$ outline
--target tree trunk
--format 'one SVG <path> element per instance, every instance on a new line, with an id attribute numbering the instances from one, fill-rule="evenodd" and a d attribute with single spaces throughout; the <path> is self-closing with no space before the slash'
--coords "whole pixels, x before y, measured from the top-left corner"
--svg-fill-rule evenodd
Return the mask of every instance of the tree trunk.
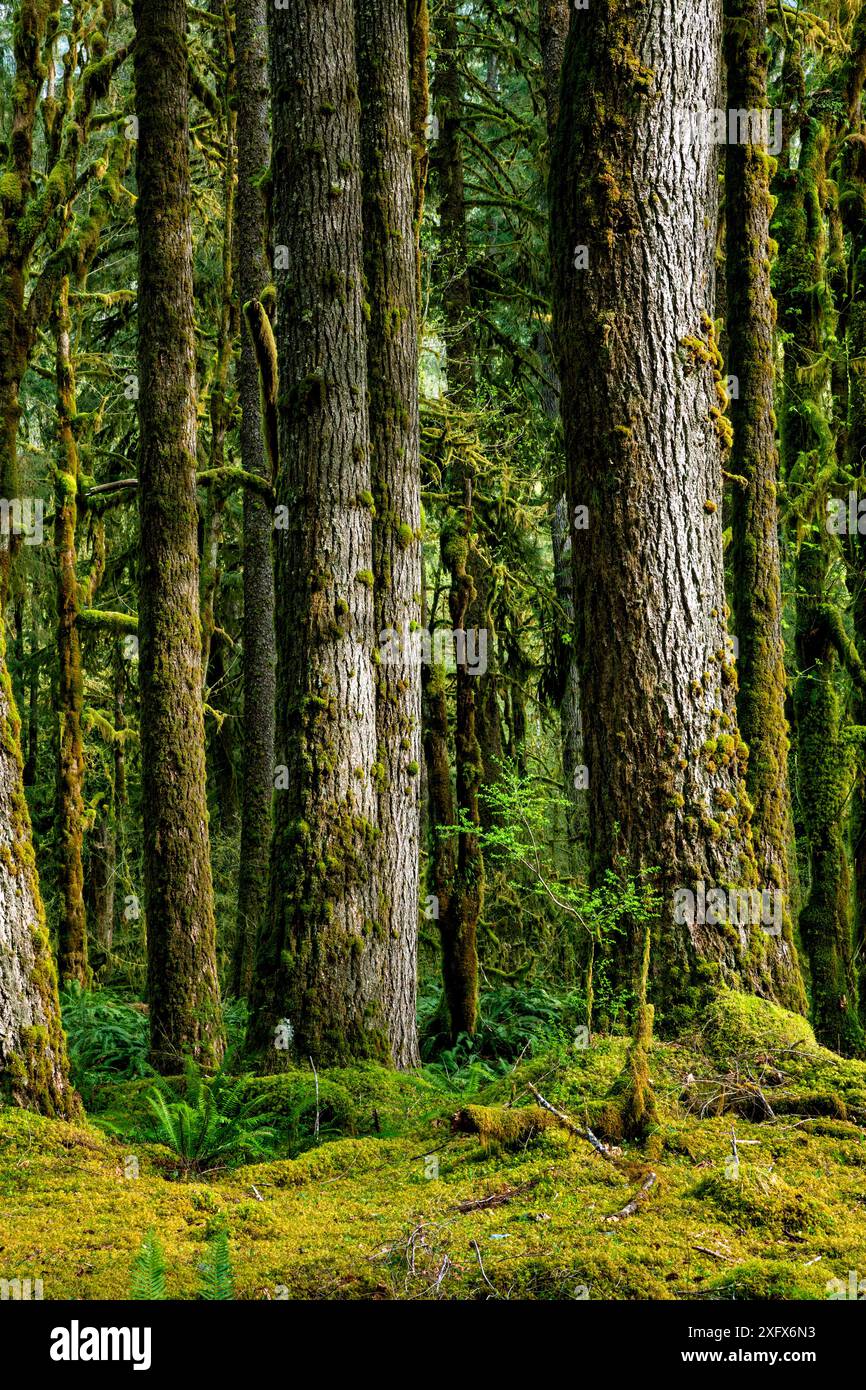
<path id="1" fill-rule="evenodd" d="M 391 1024 L 382 998 L 381 972 L 390 948 L 372 866 L 379 848 L 378 801 L 383 769 L 377 757 L 371 470 L 364 307 L 359 93 L 352 0 L 299 0 L 289 10 L 269 10 L 273 108 L 274 229 L 277 260 L 277 329 L 280 390 L 275 553 L 277 660 L 276 789 L 267 914 L 258 941 L 251 1004 L 250 1048 L 261 1053 L 274 1047 L 276 1024 L 287 1018 L 298 1055 L 328 1066 L 360 1057 L 392 1058 Z"/>
<path id="2" fill-rule="evenodd" d="M 587 795 L 581 770 L 583 766 L 583 740 L 580 701 L 579 665 L 573 642 L 574 611 L 570 516 L 565 489 L 565 476 L 558 430 L 553 448 L 557 457 L 552 465 L 554 503 L 551 520 L 555 594 L 561 611 L 560 626 L 554 637 L 556 644 L 556 671 L 565 794 L 569 801 L 568 834 L 573 863 L 581 870 L 585 869 L 588 830 Z M 549 146 L 553 145 L 559 113 L 562 65 L 571 12 L 568 0 L 538 0 L 539 32 Z M 542 395 L 542 404 L 546 417 L 553 422 L 559 418 L 560 386 L 552 360 L 548 326 L 543 324 L 537 335 L 538 352 L 546 379 Z"/>
<path id="3" fill-rule="evenodd" d="M 777 498 L 778 453 L 775 440 L 774 385 L 774 341 L 775 307 L 770 288 L 769 218 L 771 209 L 768 152 L 758 144 L 730 142 L 726 145 L 725 182 L 727 316 L 730 369 L 739 383 L 731 406 L 733 441 L 729 473 L 746 481 L 732 486 L 732 559 L 734 620 L 739 643 L 737 713 L 741 735 L 749 750 L 745 785 L 753 806 L 752 829 L 760 885 L 783 894 L 783 938 L 779 945 L 778 998 L 788 1007 L 803 1013 L 806 1002 L 793 940 L 789 860 L 792 820 L 787 767 L 788 733 L 785 715 L 786 679 L 781 622 L 781 588 Z M 725 0 L 725 47 L 729 110 L 767 111 L 766 0 Z"/>
<path id="4" fill-rule="evenodd" d="M 656 0 L 625 10 L 612 0 L 574 12 L 566 48 L 551 183 L 556 345 L 559 361 L 571 518 L 588 508 L 588 527 L 573 529 L 576 624 L 589 781 L 591 867 L 595 878 L 621 867 L 633 875 L 656 871 L 663 904 L 654 932 L 654 985 L 669 1028 L 696 1002 L 698 984 L 708 976 L 776 998 L 789 963 L 760 921 L 734 924 L 728 912 L 702 912 L 701 885 L 748 890 L 756 881 L 743 779 L 747 752 L 738 734 L 725 615 L 721 522 L 723 422 L 717 404 L 718 357 L 712 321 L 717 162 L 714 145 L 703 131 L 682 130 L 680 108 L 709 112 L 719 104 L 722 0 L 686 0 L 674 9 Z M 640 938 L 633 923 L 626 949 L 612 971 L 630 984 L 636 979 Z"/>
<path id="5" fill-rule="evenodd" d="M 834 446 L 822 405 L 827 379 L 821 300 L 817 289 L 825 280 L 825 237 L 822 217 L 829 135 L 820 121 L 807 117 L 801 121 L 801 146 L 796 169 L 781 168 L 776 181 L 778 197 L 772 229 L 782 248 L 776 273 L 781 325 L 785 335 L 782 453 L 787 487 L 794 489 L 806 461 L 807 481 L 800 478 L 800 489 L 812 499 L 806 518 L 808 525 L 798 545 L 796 569 L 796 646 L 798 670 L 794 693 L 797 752 L 797 798 L 806 841 L 810 885 L 798 922 L 809 965 L 812 1020 L 820 1042 L 840 1052 L 862 1053 L 865 1039 L 858 1017 L 856 979 L 851 950 L 850 880 L 844 834 L 844 817 L 852 776 L 852 748 L 845 738 L 836 675 L 840 651 L 841 617 L 834 608 L 829 581 L 832 553 L 823 488 L 816 489 L 812 480 L 831 471 Z"/>
<path id="6" fill-rule="evenodd" d="M 553 142 L 559 113 L 562 66 L 571 13 L 569 0 L 538 0 L 539 38 L 541 52 L 545 106 L 549 141 Z"/>
<path id="7" fill-rule="evenodd" d="M 81 721 L 83 694 L 80 641 L 77 622 L 78 598 L 76 531 L 77 526 L 78 448 L 74 431 L 76 412 L 75 380 L 70 348 L 69 281 L 64 277 L 58 296 L 55 316 L 57 405 L 59 454 L 55 472 L 55 546 L 57 563 L 59 748 L 55 801 L 58 843 L 59 925 L 58 967 L 61 983 L 75 981 L 88 988 L 91 982 L 84 897 L 83 854 L 83 799 L 84 753 Z"/>
<path id="8" fill-rule="evenodd" d="M 256 936 L 266 909 L 268 863 L 274 771 L 274 702 L 275 698 L 274 593 L 272 548 L 273 515 L 264 498 L 246 488 L 243 503 L 243 770 L 236 944 L 233 965 L 233 994 L 245 997 L 250 993 Z M 265 243 L 266 212 L 264 194 L 258 182 L 267 168 L 269 155 L 266 4 L 265 0 L 237 0 L 236 25 L 238 180 L 236 231 L 241 304 L 260 298 L 270 278 Z M 264 449 L 255 348 L 244 317 L 239 372 L 241 465 L 248 472 L 271 478 L 271 466 Z"/>
<path id="9" fill-rule="evenodd" d="M 449 0 L 440 14 L 433 99 L 440 127 L 435 163 L 439 196 L 441 290 L 446 340 L 448 395 L 458 404 L 469 405 L 474 391 L 474 356 L 461 136 L 462 102 L 459 69 L 459 36 L 456 5 Z M 475 1033 L 477 1017 L 478 968 L 477 927 L 483 903 L 484 869 L 479 838 L 475 830 L 460 831 L 451 861 L 453 877 L 448 893 L 439 894 L 439 924 L 443 957 L 443 977 L 453 1036 Z M 443 523 L 439 542 L 442 564 L 449 577 L 448 609 L 453 634 L 464 632 L 475 589 L 468 566 L 473 535 L 473 480 L 468 462 L 457 453 L 451 470 L 448 487 L 462 500 Z M 455 751 L 456 817 L 474 828 L 480 826 L 478 788 L 483 769 L 476 728 L 476 678 L 465 661 L 458 661 L 456 672 Z M 431 810 L 435 810 L 443 769 L 427 764 L 431 787 Z M 441 759 L 448 751 L 440 730 L 424 744 Z M 449 861 L 444 859 L 433 871 L 438 877 Z M 444 689 L 434 696 L 439 702 L 444 698 Z M 441 825 L 434 818 L 434 835 Z"/>
<path id="10" fill-rule="evenodd" d="M 88 838 L 86 889 L 86 905 L 93 943 L 94 965 L 97 969 L 104 964 L 112 949 L 115 905 L 116 857 L 115 820 L 111 798 L 107 796 L 101 800 L 97 809 L 93 828 Z"/>
<path id="11" fill-rule="evenodd" d="M 178 0 L 135 0 L 135 76 L 138 95 L 139 365 L 140 462 L 138 491 L 140 516 L 139 609 L 143 831 L 152 1063 L 163 1072 L 177 1070 L 185 1052 L 206 1063 L 220 1060 L 223 1042 L 215 953 L 215 928 L 206 803 L 196 491 L 196 394 L 188 140 L 188 65 L 185 6 Z"/>
<path id="12" fill-rule="evenodd" d="M 391 1054 L 396 1066 L 411 1066 L 418 1062 L 415 1015 L 418 908 L 421 676 L 414 635 L 420 629 L 420 454 L 418 388 L 418 293 L 410 89 L 410 56 L 406 0 L 357 0 L 358 67 L 361 78 L 361 119 L 365 269 L 369 315 L 367 355 L 374 520 L 373 529 L 374 618 L 380 642 L 393 633 L 401 660 L 383 660 L 376 671 L 376 710 L 379 842 L 376 869 L 379 879 L 379 926 L 383 934 L 381 973 L 382 1002 L 388 1021 Z"/>
<path id="13" fill-rule="evenodd" d="M 69 1081 L 65 1039 L 61 1026 L 56 974 L 38 884 L 29 817 L 23 789 L 19 719 L 13 705 L 9 678 L 6 670 L 2 612 L 0 608 L 0 1096 L 11 1103 L 62 1118 L 75 1118 L 80 1106 Z"/>

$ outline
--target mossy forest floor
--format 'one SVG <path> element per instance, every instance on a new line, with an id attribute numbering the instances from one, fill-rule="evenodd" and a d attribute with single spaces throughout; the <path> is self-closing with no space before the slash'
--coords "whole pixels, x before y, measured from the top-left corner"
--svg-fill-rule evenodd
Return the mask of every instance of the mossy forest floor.
<path id="1" fill-rule="evenodd" d="M 456 1132 L 453 1117 L 469 1103 L 422 1075 L 397 1075 L 371 1065 L 319 1074 L 320 1141 L 312 1142 L 316 1083 L 309 1069 L 244 1081 L 288 1152 L 310 1144 L 299 1156 L 184 1178 L 170 1149 L 145 1141 L 148 1079 L 102 1087 L 86 1122 L 75 1126 L 9 1108 L 0 1111 L 0 1277 L 42 1278 L 45 1300 L 129 1298 L 131 1266 L 149 1229 L 164 1248 L 168 1298 L 195 1298 L 207 1239 L 218 1228 L 228 1232 L 236 1298 L 346 1299 L 573 1299 L 826 1299 L 828 1280 L 866 1276 L 866 1063 L 843 1060 L 817 1046 L 806 1022 L 761 1001 L 727 993 L 704 1016 L 693 1038 L 651 1047 L 659 1126 L 644 1145 L 624 1145 L 614 1164 L 556 1124 L 534 1131 L 504 1109 L 535 1105 L 528 1083 L 578 1123 L 603 1126 L 605 1101 L 624 1063 L 627 1040 L 601 1037 L 584 1050 L 564 1047 L 522 1063 L 470 1099 L 485 1135 Z M 633 1215 L 611 1220 L 637 1192 L 650 1169 L 658 1176 Z"/>

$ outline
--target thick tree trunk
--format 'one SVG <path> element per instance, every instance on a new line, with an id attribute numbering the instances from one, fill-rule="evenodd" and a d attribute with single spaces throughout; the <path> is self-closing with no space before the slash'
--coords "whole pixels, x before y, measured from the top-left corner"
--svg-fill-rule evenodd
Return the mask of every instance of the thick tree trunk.
<path id="1" fill-rule="evenodd" d="M 273 515 L 264 498 L 245 488 L 243 507 L 243 651 L 244 657 L 243 770 L 236 944 L 233 965 L 233 994 L 248 997 L 251 985 L 256 935 L 265 913 L 274 771 L 274 703 L 275 699 L 274 590 L 272 549 Z M 259 184 L 269 159 L 266 0 L 237 0 L 236 23 L 238 179 L 236 230 L 239 287 L 242 304 L 261 296 L 270 278 L 265 241 L 266 212 L 263 192 Z M 243 320 L 238 384 L 241 409 L 240 446 L 244 471 L 271 478 L 271 465 L 264 448 L 256 358 L 250 330 Z"/>
<path id="2" fill-rule="evenodd" d="M 788 733 L 785 715 L 786 679 L 781 622 L 781 587 L 777 497 L 778 454 L 775 437 L 774 388 L 774 341 L 775 307 L 770 288 L 769 220 L 771 207 L 768 151 L 759 144 L 730 142 L 726 146 L 725 187 L 728 364 L 739 385 L 731 406 L 733 442 L 729 471 L 746 482 L 732 486 L 732 557 L 734 622 L 739 643 L 737 713 L 742 738 L 749 748 L 745 785 L 753 806 L 752 829 L 760 886 L 782 893 L 784 957 L 779 949 L 778 998 L 788 1007 L 803 1012 L 807 1004 L 794 948 L 788 855 L 793 832 L 787 767 Z M 725 0 L 725 52 L 728 80 L 728 110 L 767 111 L 766 0 Z"/>
<path id="3" fill-rule="evenodd" d="M 383 769 L 377 758 L 372 493 L 364 306 L 359 80 L 355 60 L 355 18 L 352 0 L 300 0 L 288 10 L 269 10 L 273 108 L 274 228 L 277 252 L 284 247 L 289 270 L 277 270 L 277 324 L 280 394 L 275 551 L 277 659 L 277 774 L 268 907 L 258 946 L 251 1002 L 250 1046 L 261 1053 L 275 1046 L 275 1026 L 285 1017 L 293 1029 L 296 1053 L 327 1065 L 367 1056 L 388 1060 L 392 1055 L 391 1021 L 383 1004 L 381 974 L 390 950 L 373 867 L 379 847 L 378 802 Z"/>
<path id="4" fill-rule="evenodd" d="M 402 659 L 381 661 L 376 673 L 376 700 L 379 843 L 375 869 L 379 877 L 379 925 L 384 934 L 381 974 L 382 1001 L 388 1020 L 391 1054 L 397 1066 L 410 1066 L 418 1062 L 415 1015 L 418 908 L 421 676 L 414 635 L 420 627 L 420 456 L 418 388 L 418 293 L 410 89 L 410 58 L 406 0 L 358 0 L 358 68 L 361 78 L 363 191 L 365 274 L 370 309 L 367 348 L 372 487 L 375 510 L 373 530 L 374 615 L 376 634 L 394 634 Z"/>
<path id="5" fill-rule="evenodd" d="M 0 1098 L 54 1117 L 74 1118 L 80 1107 L 69 1081 L 65 1040 L 61 1027 L 56 974 L 38 884 L 29 817 L 23 789 L 20 744 L 20 723 L 12 701 L 10 681 L 5 667 L 2 613 L 0 609 Z"/>
<path id="6" fill-rule="evenodd" d="M 140 512 L 139 613 L 144 871 L 152 1061 L 161 1071 L 177 1070 L 186 1051 L 205 1063 L 220 1059 L 223 1043 L 215 954 L 215 929 L 206 804 L 196 488 L 196 395 L 188 141 L 188 66 L 185 7 L 180 0 L 136 0 L 135 78 L 139 99 L 138 185 L 139 271 L 139 409 L 141 444 L 138 487 Z"/>
<path id="7" fill-rule="evenodd" d="M 706 127 L 683 129 L 682 108 L 707 114 L 719 106 L 721 0 L 687 0 L 673 9 L 661 0 L 648 0 L 626 9 L 610 0 L 574 12 L 566 50 L 551 182 L 555 318 L 571 510 L 588 507 L 588 528 L 573 530 L 576 624 L 589 778 L 591 864 L 595 876 L 619 865 L 633 874 L 655 870 L 663 898 L 653 949 L 654 984 L 669 1026 L 695 1001 L 697 984 L 710 972 L 715 978 L 777 998 L 788 970 L 787 947 L 757 922 L 702 921 L 700 885 L 746 890 L 756 884 L 744 784 L 746 750 L 737 732 L 732 665 L 726 633 L 721 530 L 721 421 L 716 390 L 719 362 L 711 321 L 717 161 Z M 617 969 L 630 984 L 635 980 L 639 942 L 634 929 Z M 689 900 L 672 898 L 677 888 L 693 893 Z"/>

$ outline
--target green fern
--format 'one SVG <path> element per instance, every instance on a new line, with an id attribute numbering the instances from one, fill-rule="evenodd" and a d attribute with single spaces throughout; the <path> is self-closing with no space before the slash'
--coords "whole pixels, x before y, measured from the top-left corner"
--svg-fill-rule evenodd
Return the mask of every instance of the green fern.
<path id="1" fill-rule="evenodd" d="M 218 1301 L 234 1300 L 233 1272 L 231 1265 L 228 1236 L 226 1230 L 222 1229 L 215 1232 L 208 1241 L 208 1253 L 199 1267 L 202 1275 L 202 1280 L 199 1291 L 199 1298 L 203 1300 Z"/>
<path id="2" fill-rule="evenodd" d="M 146 1099 L 157 1123 L 159 1138 L 178 1155 L 185 1169 L 202 1172 L 269 1156 L 274 1135 L 273 1129 L 259 1122 L 259 1100 L 243 1100 L 243 1081 L 232 1082 L 223 1067 L 211 1078 L 204 1077 L 196 1064 L 189 1062 L 186 1071 L 186 1100 L 169 1101 L 159 1088 L 155 1088 Z"/>
<path id="3" fill-rule="evenodd" d="M 134 1300 L 159 1301 L 166 1299 L 164 1252 L 152 1228 L 144 1238 L 139 1252 L 132 1266 L 130 1298 Z"/>

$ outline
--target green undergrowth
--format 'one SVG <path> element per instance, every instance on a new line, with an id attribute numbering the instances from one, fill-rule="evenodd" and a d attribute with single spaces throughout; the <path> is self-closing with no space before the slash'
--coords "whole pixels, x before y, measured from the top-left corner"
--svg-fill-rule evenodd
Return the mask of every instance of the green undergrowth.
<path id="1" fill-rule="evenodd" d="M 701 1019 L 693 1037 L 652 1045 L 649 1057 L 658 1121 L 644 1145 L 622 1143 L 609 1161 L 555 1123 L 534 1123 L 516 1112 L 539 1104 L 530 1087 L 576 1122 L 616 1145 L 616 1083 L 626 1058 L 627 1038 L 599 1036 L 582 1049 L 564 1044 L 514 1063 L 468 1098 L 428 1070 L 402 1076 L 371 1065 L 320 1072 L 317 1082 L 308 1066 L 273 1076 L 235 1078 L 250 1113 L 273 1134 L 268 1158 L 240 1164 L 229 1156 L 208 1174 L 184 1171 L 176 1152 L 152 1138 L 152 1076 L 99 1085 L 87 1124 L 73 1125 L 10 1109 L 0 1110 L 0 1277 L 42 1278 L 45 1298 L 127 1299 L 150 1232 L 163 1253 L 166 1298 L 201 1298 L 202 1275 L 217 1232 L 226 1232 L 234 1298 L 436 1298 L 643 1299 L 826 1298 L 828 1279 L 866 1278 L 866 1063 L 843 1060 L 817 1046 L 806 1022 L 757 999 L 725 993 Z M 658 1178 L 634 1214 L 614 1221 L 652 1167 Z M 485 1132 L 465 1133 L 453 1126 L 456 1114 L 468 1108 L 482 1117 Z M 164 1097 L 187 1096 L 189 1076 L 162 1083 Z"/>

